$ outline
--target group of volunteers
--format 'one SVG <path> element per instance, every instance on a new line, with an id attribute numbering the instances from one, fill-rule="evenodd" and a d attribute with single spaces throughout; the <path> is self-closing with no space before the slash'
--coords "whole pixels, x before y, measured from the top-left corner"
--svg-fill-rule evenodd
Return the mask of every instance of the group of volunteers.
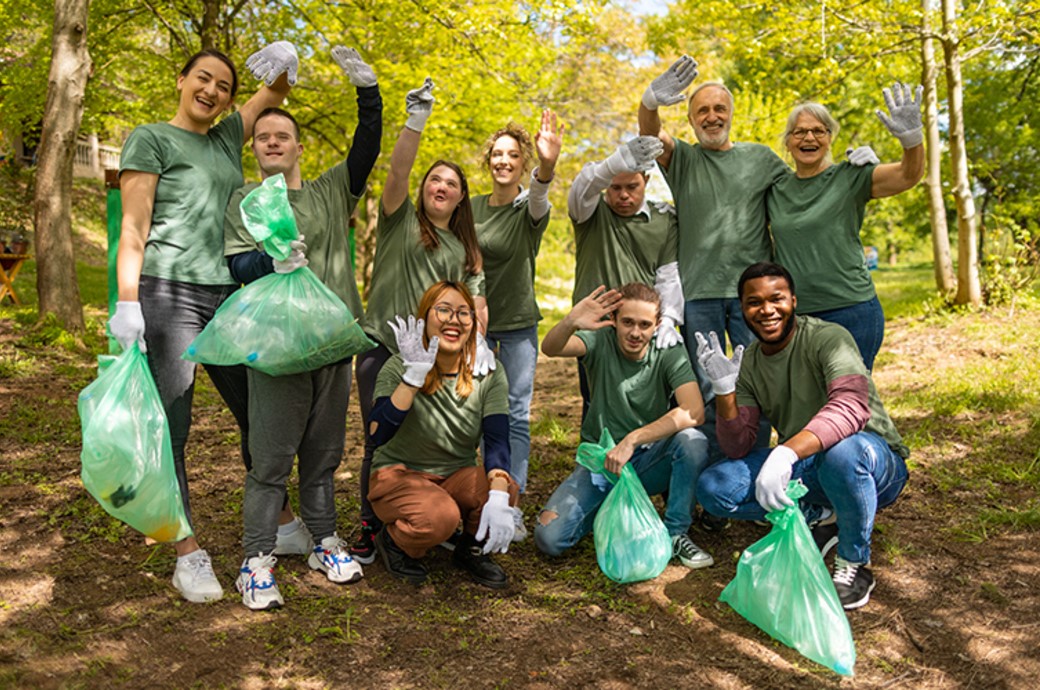
<path id="1" fill-rule="evenodd" d="M 243 560 L 236 586 L 246 607 L 266 610 L 285 603 L 274 579 L 275 556 L 300 555 L 334 583 L 356 583 L 378 555 L 391 575 L 418 585 L 429 577 L 423 557 L 439 544 L 452 550 L 451 562 L 487 588 L 505 588 L 508 575 L 491 557 L 528 534 L 518 502 L 527 485 L 530 449 L 529 421 L 541 318 L 535 296 L 536 257 L 550 217 L 549 190 L 563 143 L 563 125 L 546 109 L 534 137 L 513 122 L 489 136 L 481 156 L 493 183 L 489 194 L 473 195 L 460 165 L 440 159 L 428 168 L 412 200 L 409 179 L 435 98 L 430 78 L 405 96 L 406 123 L 396 138 L 380 203 L 369 299 L 363 311 L 348 244 L 347 226 L 380 152 L 383 107 L 376 74 L 355 50 L 336 46 L 331 54 L 357 92 L 358 121 L 346 159 L 312 180 L 301 179 L 301 128 L 280 106 L 297 80 L 296 48 L 283 40 L 250 55 L 245 65 L 264 86 L 232 114 L 216 122 L 230 107 L 239 86 L 235 65 L 212 49 L 191 56 L 177 78 L 179 109 L 171 121 L 137 127 L 126 141 L 120 165 L 123 213 L 118 259 L 119 301 L 108 328 L 121 345 L 145 351 L 169 421 L 176 470 L 186 513 L 191 520 L 185 460 L 196 365 L 180 357 L 233 290 L 273 272 L 288 273 L 307 265 L 359 318 L 376 348 L 299 375 L 271 376 L 247 367 L 205 367 L 241 429 L 245 479 Z M 663 130 L 658 108 L 681 103 L 697 75 L 696 63 L 685 55 L 648 86 L 638 111 L 639 135 L 579 172 L 567 195 L 576 248 L 573 308 L 541 342 L 545 356 L 577 358 L 583 405 L 581 440 L 596 443 L 605 429 L 616 441 L 604 464 L 614 474 L 630 462 L 649 494 L 665 494 L 664 521 L 678 562 L 692 569 L 714 564 L 688 535 L 699 502 L 705 529 L 722 529 L 728 518 L 756 520 L 791 503 L 784 490 L 793 477 L 810 489 L 800 502 L 823 554 L 836 545 L 833 580 L 845 608 L 863 606 L 874 587 L 869 547 L 876 511 L 894 501 L 907 481 L 906 449 L 878 397 L 870 375 L 885 325 L 859 239 L 866 201 L 910 189 L 924 173 L 920 97 L 899 84 L 884 93 L 888 112 L 877 114 L 904 147 L 901 162 L 882 165 L 869 147 L 850 151 L 848 162 L 832 163 L 830 148 L 839 126 L 823 105 L 805 102 L 792 110 L 782 139 L 795 165 L 793 172 L 768 146 L 730 141 L 734 97 L 722 83 L 702 83 L 690 93 L 688 116 L 698 143 L 679 140 Z M 300 234 L 286 260 L 274 260 L 247 232 L 238 207 L 256 184 L 244 185 L 240 150 L 249 139 L 263 178 L 283 175 Z M 533 523 L 534 543 L 543 553 L 556 557 L 588 534 L 611 483 L 579 465 L 552 495 Z M 350 546 L 338 535 L 334 474 L 343 459 L 352 374 L 356 375 L 364 435 L 358 540 Z M 224 596 L 208 555 L 193 536 L 177 543 L 173 584 L 189 602 L 211 601 Z M 672 193 L 675 206 L 645 200 L 648 171 L 657 162 Z M 291 509 L 285 484 L 298 457 L 299 517 Z M 768 448 L 773 427 L 781 444 Z"/>

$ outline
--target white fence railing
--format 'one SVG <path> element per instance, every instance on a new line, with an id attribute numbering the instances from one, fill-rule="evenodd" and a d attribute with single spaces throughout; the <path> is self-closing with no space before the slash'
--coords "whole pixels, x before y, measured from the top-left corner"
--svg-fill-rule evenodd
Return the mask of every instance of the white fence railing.
<path id="1" fill-rule="evenodd" d="M 96 134 L 84 138 L 77 141 L 74 159 L 74 175 L 81 177 L 90 177 L 103 178 L 105 168 L 118 168 L 121 148 L 99 144 Z"/>

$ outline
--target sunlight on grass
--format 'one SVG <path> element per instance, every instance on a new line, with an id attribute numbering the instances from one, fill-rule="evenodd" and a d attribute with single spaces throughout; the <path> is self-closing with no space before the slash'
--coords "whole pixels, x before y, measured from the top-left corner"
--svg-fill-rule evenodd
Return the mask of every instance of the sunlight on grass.
<path id="1" fill-rule="evenodd" d="M 935 287 L 931 262 L 906 266 L 881 266 L 871 274 L 887 320 L 924 315 L 928 310 L 928 305 L 935 307 L 941 303 L 941 297 Z"/>

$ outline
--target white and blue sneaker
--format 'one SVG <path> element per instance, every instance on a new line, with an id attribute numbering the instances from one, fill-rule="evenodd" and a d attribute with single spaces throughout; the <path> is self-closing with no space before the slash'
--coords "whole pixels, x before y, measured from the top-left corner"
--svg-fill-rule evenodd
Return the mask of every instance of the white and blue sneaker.
<path id="1" fill-rule="evenodd" d="M 310 555 L 308 561 L 310 568 L 323 571 L 329 580 L 336 583 L 353 583 L 362 579 L 363 571 L 361 564 L 351 557 L 346 542 L 334 534 L 323 539 L 320 544 L 316 545 Z"/>
<path id="2" fill-rule="evenodd" d="M 284 602 L 273 577 L 273 569 L 277 559 L 271 554 L 261 554 L 255 557 L 248 558 L 242 563 L 239 576 L 236 581 L 236 588 L 242 595 L 243 604 L 253 610 L 264 610 L 276 608 L 282 606 Z"/>

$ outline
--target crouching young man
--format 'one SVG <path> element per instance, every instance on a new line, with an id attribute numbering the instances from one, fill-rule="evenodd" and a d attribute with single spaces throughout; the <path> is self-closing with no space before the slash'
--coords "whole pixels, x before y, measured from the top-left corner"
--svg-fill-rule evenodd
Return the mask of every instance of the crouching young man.
<path id="1" fill-rule="evenodd" d="M 843 327 L 806 316 L 795 316 L 796 301 L 794 281 L 786 269 L 776 263 L 762 262 L 748 266 L 739 279 L 738 292 L 744 319 L 758 340 L 744 353 L 740 348 L 727 360 L 715 333 L 698 334 L 698 358 L 712 382 L 717 406 L 717 436 L 722 449 L 732 460 L 716 463 L 701 474 L 696 494 L 705 510 L 716 516 L 753 520 L 792 504 L 785 491 L 790 479 L 800 479 L 809 490 L 801 502 L 808 519 L 823 518 L 813 530 L 817 543 L 825 552 L 838 536 L 833 580 L 844 609 L 865 606 L 875 583 L 869 566 L 871 538 L 876 511 L 896 501 L 908 478 L 905 460 L 909 453 L 883 406 L 853 338 Z M 780 443 L 776 448 L 753 450 L 759 416 L 766 415 L 776 427 Z M 831 512 L 836 516 L 836 528 L 825 525 Z"/>
<path id="2" fill-rule="evenodd" d="M 672 541 L 674 556 L 690 569 L 713 565 L 712 557 L 694 544 L 688 535 L 697 477 L 708 463 L 708 441 L 695 427 L 703 421 L 703 404 L 697 381 L 684 348 L 657 349 L 652 343 L 661 319 L 661 300 L 652 287 L 639 283 L 629 283 L 616 290 L 605 290 L 602 285 L 575 305 L 569 314 L 544 337 L 541 351 L 550 357 L 579 357 L 589 377 L 590 406 L 581 428 L 581 440 L 596 443 L 605 427 L 618 444 L 607 454 L 605 468 L 618 475 L 626 463 L 631 463 L 649 495 L 668 493 L 664 522 Z M 591 531 L 597 510 L 611 490 L 607 479 L 580 466 L 554 492 L 536 522 L 534 540 L 539 549 L 550 556 L 560 555 Z M 673 395 L 678 405 L 670 407 Z"/>

